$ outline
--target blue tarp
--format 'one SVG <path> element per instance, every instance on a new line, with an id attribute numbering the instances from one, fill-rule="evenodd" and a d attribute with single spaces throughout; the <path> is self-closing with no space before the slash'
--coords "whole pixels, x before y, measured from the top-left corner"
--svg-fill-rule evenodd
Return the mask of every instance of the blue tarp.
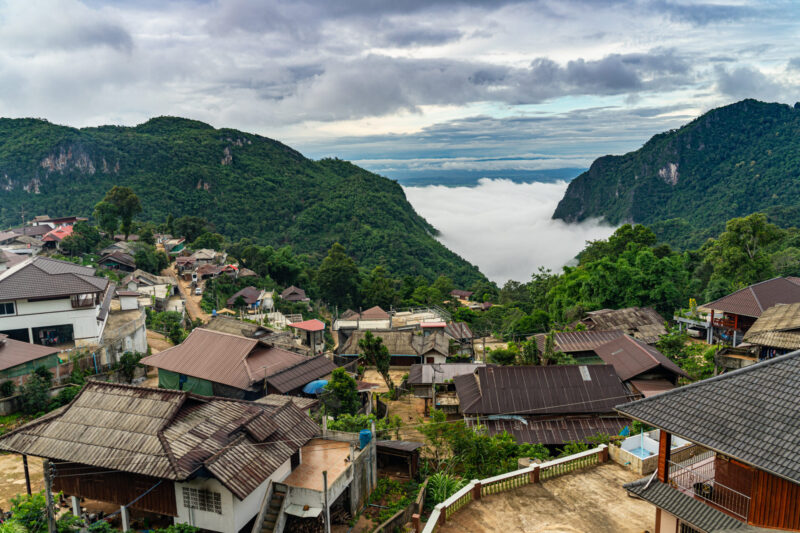
<path id="1" fill-rule="evenodd" d="M 307 384 L 303 387 L 302 391 L 307 394 L 315 394 L 323 390 L 324 387 L 328 384 L 328 380 L 319 379 L 321 380 L 315 380 Z"/>

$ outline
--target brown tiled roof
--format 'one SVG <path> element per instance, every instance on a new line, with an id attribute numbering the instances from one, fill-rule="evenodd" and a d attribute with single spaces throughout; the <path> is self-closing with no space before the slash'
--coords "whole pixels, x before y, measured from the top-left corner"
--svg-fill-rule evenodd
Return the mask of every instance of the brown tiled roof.
<path id="1" fill-rule="evenodd" d="M 134 258 L 130 255 L 124 252 L 118 250 L 106 255 L 100 259 L 99 264 L 105 263 L 108 259 L 121 264 L 136 268 L 135 262 Z"/>
<path id="2" fill-rule="evenodd" d="M 27 258 L 25 255 L 12 253 L 4 250 L 0 250 L 0 264 L 5 264 L 6 268 L 10 268 L 25 261 Z"/>
<path id="3" fill-rule="evenodd" d="M 327 375 L 337 368 L 335 364 L 323 356 L 318 356 L 314 357 L 305 357 L 305 360 L 299 362 L 291 367 L 282 370 L 269 376 L 267 381 L 270 386 L 274 388 L 280 393 L 286 393 L 303 386 L 310 382 Z"/>
<path id="4" fill-rule="evenodd" d="M 90 381 L 70 404 L 1 437 L 0 449 L 8 451 L 172 480 L 186 480 L 201 468 L 209 471 L 240 499 L 246 497 L 306 442 L 318 433 L 318 426 L 290 402 L 279 408 L 253 402 L 198 396 L 185 392 Z"/>
<path id="5" fill-rule="evenodd" d="M 673 389 L 676 387 L 670 382 L 663 379 L 639 380 L 630 380 L 630 384 L 640 393 L 645 397 L 653 396 Z"/>
<path id="6" fill-rule="evenodd" d="M 210 263 L 199 266 L 196 271 L 198 275 L 202 276 L 210 274 L 214 275 L 218 274 L 222 271 L 222 267 Z"/>
<path id="7" fill-rule="evenodd" d="M 623 336 L 624 332 L 620 330 L 613 330 L 605 331 L 592 330 L 588 331 L 562 332 L 554 332 L 554 343 L 557 350 L 567 353 L 571 353 L 589 351 L 593 351 L 599 346 L 606 343 Z M 534 336 L 540 352 L 544 352 L 546 338 L 546 334 L 538 334 Z"/>
<path id="8" fill-rule="evenodd" d="M 618 435 L 625 426 L 630 424 L 630 420 L 620 417 L 580 416 L 568 417 L 558 417 L 543 419 L 535 417 L 520 417 L 516 416 L 502 419 L 480 420 L 480 424 L 488 429 L 489 435 L 499 434 L 503 432 L 509 433 L 517 443 L 538 443 L 546 445 L 557 445 L 572 441 L 584 441 L 599 434 Z M 472 425 L 477 422 L 469 420 L 468 425 Z"/>
<path id="9" fill-rule="evenodd" d="M 471 291 L 462 290 L 458 289 L 455 289 L 450 292 L 451 297 L 452 296 L 456 296 L 455 297 L 467 299 L 472 296 L 473 292 Z"/>
<path id="10" fill-rule="evenodd" d="M 35 226 L 25 226 L 16 228 L 12 228 L 11 231 L 19 235 L 34 236 L 43 237 L 41 236 L 45 235 L 50 232 L 53 228 L 47 225 L 39 225 Z"/>
<path id="11" fill-rule="evenodd" d="M 33 361 L 47 356 L 59 352 L 58 348 L 49 347 L 23 342 L 8 338 L 7 335 L 0 333 L 0 371 Z"/>
<path id="12" fill-rule="evenodd" d="M 142 364 L 246 390 L 267 377 L 304 360 L 305 356 L 272 346 L 261 344 L 259 340 L 215 331 L 197 327 L 181 344 L 142 359 Z"/>
<path id="13" fill-rule="evenodd" d="M 617 404 L 630 396 L 611 365 L 563 365 L 559 366 L 490 366 L 478 368 L 474 375 L 462 375 L 454 378 L 461 411 L 467 414 L 516 414 L 539 415 L 595 413 L 610 413 Z M 474 380 L 474 385 L 468 382 Z"/>
<path id="14" fill-rule="evenodd" d="M 656 342 L 660 336 L 667 334 L 664 318 L 651 308 L 631 307 L 617 310 L 607 309 L 589 312 L 582 322 L 586 324 L 591 330 L 621 330 L 639 340 L 652 344 Z"/>
<path id="15" fill-rule="evenodd" d="M 27 298 L 41 298 L 100 292 L 104 291 L 109 283 L 107 279 L 94 276 L 95 269 L 74 264 L 74 263 L 36 256 L 5 271 L 0 274 L 0 301 Z"/>
<path id="16" fill-rule="evenodd" d="M 703 308 L 722 311 L 727 313 L 759 318 L 765 310 L 779 304 L 800 303 L 800 285 L 788 278 L 774 278 L 766 281 L 754 284 L 709 303 L 703 304 Z"/>
<path id="17" fill-rule="evenodd" d="M 306 294 L 304 290 L 299 288 L 295 286 L 290 286 L 285 289 L 280 295 L 282 299 L 293 300 L 301 300 L 306 299 Z"/>
<path id="18" fill-rule="evenodd" d="M 235 303 L 237 298 L 241 295 L 246 305 L 251 305 L 257 302 L 260 297 L 262 290 L 252 286 L 248 286 L 238 291 L 229 298 L 226 302 L 228 306 L 233 306 Z"/>
<path id="19" fill-rule="evenodd" d="M 612 365 L 620 378 L 625 381 L 660 367 L 672 374 L 679 376 L 688 377 L 688 374 L 656 349 L 641 341 L 626 335 L 595 348 L 595 353 L 607 364 Z"/>
<path id="20" fill-rule="evenodd" d="M 390 315 L 379 306 L 375 306 L 360 313 L 360 319 L 365 320 L 376 320 L 389 319 Z"/>

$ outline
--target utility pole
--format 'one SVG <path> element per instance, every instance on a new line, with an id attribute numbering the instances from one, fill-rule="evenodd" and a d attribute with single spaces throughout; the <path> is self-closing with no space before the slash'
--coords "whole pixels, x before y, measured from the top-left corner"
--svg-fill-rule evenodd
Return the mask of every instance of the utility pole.
<path id="1" fill-rule="evenodd" d="M 327 470 L 322 472 L 323 476 L 324 492 L 325 521 L 325 533 L 331 533 L 330 524 L 330 513 L 328 501 L 328 491 Z"/>
<path id="2" fill-rule="evenodd" d="M 54 514 L 54 503 L 52 493 L 52 481 L 54 470 L 52 463 L 49 460 L 45 459 L 43 464 L 45 488 L 47 521 L 48 533 L 57 533 Z"/>

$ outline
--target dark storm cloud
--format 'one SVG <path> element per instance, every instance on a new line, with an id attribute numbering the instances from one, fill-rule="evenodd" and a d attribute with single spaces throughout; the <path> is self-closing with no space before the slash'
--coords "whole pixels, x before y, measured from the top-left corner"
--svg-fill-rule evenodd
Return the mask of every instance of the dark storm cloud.
<path id="1" fill-rule="evenodd" d="M 380 35 L 380 39 L 386 46 L 403 47 L 426 46 L 439 45 L 458 40 L 462 37 L 463 33 L 455 29 L 432 28 L 426 27 L 412 27 L 403 26 L 387 30 Z"/>
<path id="2" fill-rule="evenodd" d="M 102 46 L 106 46 L 119 51 L 130 52 L 133 47 L 133 40 L 129 32 L 121 26 L 112 23 L 101 22 L 97 23 L 81 25 L 59 34 L 54 35 L 48 40 L 54 45 L 68 50 Z"/>
<path id="3" fill-rule="evenodd" d="M 720 92 L 735 99 L 752 98 L 758 98 L 770 100 L 779 100 L 783 96 L 784 88 L 780 83 L 770 78 L 756 68 L 747 65 L 729 69 L 719 66 L 715 70 L 717 78 L 717 87 Z"/>
<path id="4" fill-rule="evenodd" d="M 698 25 L 705 25 L 718 22 L 729 22 L 757 16 L 760 11 L 752 7 L 730 4 L 690 3 L 663 1 L 650 3 L 652 10 L 664 13 L 674 19 L 683 21 Z"/>

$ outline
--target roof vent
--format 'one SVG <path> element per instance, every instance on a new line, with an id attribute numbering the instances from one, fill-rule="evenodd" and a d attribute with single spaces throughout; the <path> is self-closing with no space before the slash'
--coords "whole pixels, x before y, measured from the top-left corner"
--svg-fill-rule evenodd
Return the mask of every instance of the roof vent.
<path id="1" fill-rule="evenodd" d="M 583 380 L 586 381 L 591 381 L 591 377 L 588 370 L 587 366 L 583 365 L 582 365 L 578 367 Z"/>

